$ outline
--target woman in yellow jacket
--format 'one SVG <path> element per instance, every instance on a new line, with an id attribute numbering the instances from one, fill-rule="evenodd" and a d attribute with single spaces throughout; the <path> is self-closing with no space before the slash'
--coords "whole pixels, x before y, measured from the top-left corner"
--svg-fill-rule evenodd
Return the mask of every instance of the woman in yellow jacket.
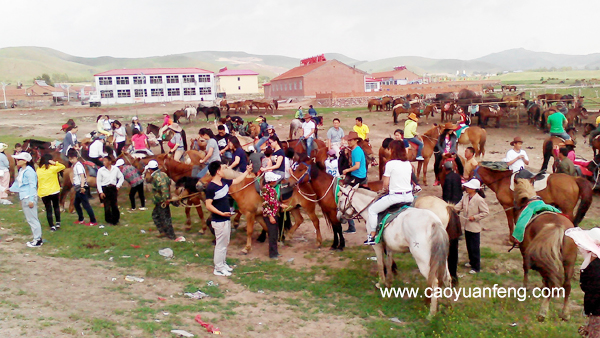
<path id="1" fill-rule="evenodd" d="M 58 179 L 58 173 L 66 168 L 64 165 L 58 162 L 52 161 L 52 154 L 44 154 L 41 159 L 38 168 L 36 171 L 38 179 L 38 195 L 42 200 L 45 206 L 47 217 L 51 231 L 55 231 L 60 228 L 60 214 L 59 197 L 60 187 Z M 53 209 L 56 219 L 56 226 L 53 221 L 52 211 Z"/>

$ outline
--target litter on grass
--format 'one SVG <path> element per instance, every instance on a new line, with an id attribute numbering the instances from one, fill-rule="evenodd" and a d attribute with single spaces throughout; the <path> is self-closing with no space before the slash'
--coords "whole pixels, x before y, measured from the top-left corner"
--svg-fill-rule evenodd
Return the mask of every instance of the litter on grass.
<path id="1" fill-rule="evenodd" d="M 206 297 L 210 297 L 209 295 L 199 290 L 193 293 L 184 293 L 184 295 L 192 299 L 196 299 L 198 300 L 202 299 Z"/>
<path id="2" fill-rule="evenodd" d="M 144 281 L 144 278 L 132 276 L 129 275 L 125 277 L 126 282 L 127 281 L 136 282 L 140 282 L 140 283 Z"/>
<path id="3" fill-rule="evenodd" d="M 194 337 L 194 335 L 186 331 L 182 330 L 171 330 L 171 333 L 178 335 L 181 337 Z"/>
<path id="4" fill-rule="evenodd" d="M 173 250 L 169 248 L 165 248 L 158 251 L 158 253 L 162 256 L 168 259 L 169 259 L 173 258 L 174 254 Z"/>

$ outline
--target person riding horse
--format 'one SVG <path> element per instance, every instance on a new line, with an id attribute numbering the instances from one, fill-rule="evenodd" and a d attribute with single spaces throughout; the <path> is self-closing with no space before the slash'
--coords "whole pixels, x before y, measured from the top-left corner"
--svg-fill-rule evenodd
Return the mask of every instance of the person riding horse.
<path id="1" fill-rule="evenodd" d="M 439 176 L 443 163 L 447 161 L 454 160 L 456 157 L 458 140 L 455 131 L 457 126 L 449 122 L 444 125 L 444 129 L 441 133 L 435 146 L 434 151 L 435 156 L 434 171 L 436 179 L 434 186 L 439 185 Z M 462 176 L 464 168 L 461 161 L 456 159 L 457 172 Z"/>

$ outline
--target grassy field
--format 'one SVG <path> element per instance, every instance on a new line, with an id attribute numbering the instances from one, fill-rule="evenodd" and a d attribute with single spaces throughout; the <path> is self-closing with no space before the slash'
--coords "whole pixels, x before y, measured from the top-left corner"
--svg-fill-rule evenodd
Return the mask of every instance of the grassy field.
<path id="1" fill-rule="evenodd" d="M 600 79 L 600 70 L 573 70 L 571 71 L 538 72 L 528 71 L 516 73 L 509 73 L 498 76 L 493 76 L 489 79 L 496 80 L 500 80 L 505 84 L 529 84 L 540 83 L 542 77 L 545 80 L 549 78 L 556 78 L 560 80 L 552 81 L 548 83 L 556 83 L 562 80 L 571 83 L 577 79 Z"/>

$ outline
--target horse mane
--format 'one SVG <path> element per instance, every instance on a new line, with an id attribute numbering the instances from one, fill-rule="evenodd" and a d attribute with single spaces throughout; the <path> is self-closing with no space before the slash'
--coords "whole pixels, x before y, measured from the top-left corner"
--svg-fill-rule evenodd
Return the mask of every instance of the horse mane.
<path id="1" fill-rule="evenodd" d="M 514 189 L 515 197 L 516 195 L 515 202 L 518 202 L 524 199 L 528 200 L 536 196 L 536 193 L 534 188 L 530 181 L 525 179 L 517 179 L 515 183 Z"/>
<path id="2" fill-rule="evenodd" d="M 366 195 L 370 197 L 375 197 L 379 194 L 377 192 L 367 189 L 362 188 L 358 188 L 358 192 L 359 192 Z"/>
<path id="3" fill-rule="evenodd" d="M 176 187 L 183 187 L 190 192 L 195 192 L 197 191 L 196 186 L 197 182 L 201 179 L 200 178 L 184 176 L 185 177 L 180 178 L 176 183 Z"/>
<path id="4" fill-rule="evenodd" d="M 433 126 L 433 127 L 425 132 L 424 135 L 435 138 L 437 141 L 437 139 L 439 136 L 440 135 L 438 126 L 436 125 Z"/>

